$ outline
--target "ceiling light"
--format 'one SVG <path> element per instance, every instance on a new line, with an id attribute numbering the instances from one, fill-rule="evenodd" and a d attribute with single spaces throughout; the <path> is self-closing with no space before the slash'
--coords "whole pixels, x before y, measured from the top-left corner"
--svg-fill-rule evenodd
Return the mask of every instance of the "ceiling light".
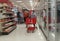
<path id="1" fill-rule="evenodd" d="M 31 0 L 29 1 L 31 6 L 33 6 L 33 1 Z"/>
<path id="2" fill-rule="evenodd" d="M 31 3 L 32 3 L 32 0 L 28 1 Z"/>
<path id="3" fill-rule="evenodd" d="M 21 1 L 15 1 L 18 2 L 23 2 Z"/>

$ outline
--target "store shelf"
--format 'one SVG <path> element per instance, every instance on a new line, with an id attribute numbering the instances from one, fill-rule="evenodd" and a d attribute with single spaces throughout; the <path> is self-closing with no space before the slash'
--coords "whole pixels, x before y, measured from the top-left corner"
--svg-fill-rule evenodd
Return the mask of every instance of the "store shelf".
<path id="1" fill-rule="evenodd" d="M 7 13 L 3 13 L 3 15 L 12 15 L 14 14 Z"/>
<path id="2" fill-rule="evenodd" d="M 12 31 L 16 29 L 16 25 L 15 27 L 11 27 L 7 29 L 4 29 L 6 30 L 2 32 L 2 35 L 7 35 L 12 32 Z"/>
<path id="3" fill-rule="evenodd" d="M 15 19 L 14 12 L 13 13 L 12 8 L 8 6 L 5 6 L 3 3 L 2 5 L 4 6 L 0 7 L 0 8 L 2 12 L 1 11 L 0 18 L 0 26 L 1 24 L 0 29 L 0 33 L 1 31 L 3 35 L 4 33 L 7 34 L 14 30 L 16 27 L 16 21 L 13 20 Z M 6 3 L 6 5 L 7 5 L 7 4 Z"/>
<path id="4" fill-rule="evenodd" d="M 11 9 L 12 9 L 12 7 L 6 6 L 2 7 L 8 9 L 6 8 Z"/>
<path id="5" fill-rule="evenodd" d="M 9 26 L 9 24 L 5 26 L 4 26 L 3 30 L 4 30 L 10 27 L 15 26 L 16 23 L 11 24 Z"/>
<path id="6" fill-rule="evenodd" d="M 3 7 L 0 7 L 0 9 L 3 9 Z"/>
<path id="7" fill-rule="evenodd" d="M 14 12 L 10 10 L 12 9 L 3 9 L 9 12 Z"/>
<path id="8" fill-rule="evenodd" d="M 8 13 L 3 12 L 3 15 L 8 14 L 12 14 L 13 16 L 13 12 L 6 12 Z"/>
<path id="9" fill-rule="evenodd" d="M 11 20 L 4 22 L 3 25 L 7 23 L 13 22 L 15 20 Z"/>
<path id="10" fill-rule="evenodd" d="M 4 18 L 2 19 L 7 19 L 14 18 L 16 17 L 10 17 L 12 16 Z"/>

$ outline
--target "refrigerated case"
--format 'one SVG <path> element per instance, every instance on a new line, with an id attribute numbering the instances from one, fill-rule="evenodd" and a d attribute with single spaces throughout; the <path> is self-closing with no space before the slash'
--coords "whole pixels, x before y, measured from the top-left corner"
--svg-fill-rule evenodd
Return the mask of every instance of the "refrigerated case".
<path id="1" fill-rule="evenodd" d="M 47 21 L 46 26 L 44 26 L 44 25 L 45 24 L 41 22 L 43 22 L 45 21 L 40 22 L 43 24 L 43 25 L 42 27 L 41 27 L 43 31 L 47 38 L 47 40 L 52 41 L 60 41 L 60 1 L 56 0 L 49 0 L 47 1 L 48 7 L 47 9 L 49 10 L 47 10 L 48 14 L 46 12 L 47 16 L 47 19 L 46 17 Z M 48 27 L 47 29 L 45 28 Z M 44 13 L 43 12 L 43 14 L 44 14 Z M 40 16 L 41 16 L 41 15 L 40 14 Z M 43 18 L 42 17 L 42 19 L 43 19 Z M 40 23 L 40 25 L 41 25 L 41 24 Z M 47 31 L 47 32 L 46 33 L 46 31 Z"/>
<path id="2" fill-rule="evenodd" d="M 60 1 L 57 1 L 57 25 L 56 36 L 56 41 L 60 41 Z"/>
<path id="3" fill-rule="evenodd" d="M 57 17 L 56 8 L 56 0 L 45 0 L 45 6 L 44 4 L 45 8 L 43 8 L 43 10 L 46 9 L 46 11 L 44 11 L 45 13 L 45 15 L 42 16 L 46 16 L 42 18 L 42 20 L 42 22 L 40 22 L 43 24 L 42 27 L 40 23 L 40 25 L 43 31 L 44 35 L 46 36 L 47 40 L 52 41 L 56 41 L 56 28 L 57 30 L 56 23 L 57 25 L 56 20 L 57 22 L 56 18 L 57 19 L 56 15 Z M 45 20 L 43 20 L 44 19 L 45 17 Z M 41 16 L 41 15 L 40 14 L 40 16 Z M 46 21 L 46 22 L 45 23 L 45 21 Z M 43 13 L 43 14 L 44 14 L 44 13 Z"/>

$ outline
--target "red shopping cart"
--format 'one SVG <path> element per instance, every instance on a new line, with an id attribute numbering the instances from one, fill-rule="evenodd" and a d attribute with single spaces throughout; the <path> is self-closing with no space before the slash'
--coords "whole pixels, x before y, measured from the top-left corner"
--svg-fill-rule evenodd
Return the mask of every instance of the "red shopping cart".
<path id="1" fill-rule="evenodd" d="M 30 32 L 34 33 L 33 32 L 35 31 L 36 25 L 35 27 L 36 21 L 36 17 L 34 16 L 30 17 L 29 16 L 26 20 L 26 25 L 28 34 Z"/>

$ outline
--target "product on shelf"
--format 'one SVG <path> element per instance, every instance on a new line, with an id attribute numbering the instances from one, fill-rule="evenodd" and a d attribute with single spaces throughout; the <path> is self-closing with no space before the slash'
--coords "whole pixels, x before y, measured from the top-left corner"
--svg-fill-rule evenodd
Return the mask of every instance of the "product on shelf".
<path id="1" fill-rule="evenodd" d="M 4 3 L 5 4 L 0 4 L 0 32 L 3 34 L 8 34 L 16 28 L 16 23 L 14 19 L 15 18 L 14 13 L 12 10 L 12 8 L 8 6 L 8 5 Z"/>

